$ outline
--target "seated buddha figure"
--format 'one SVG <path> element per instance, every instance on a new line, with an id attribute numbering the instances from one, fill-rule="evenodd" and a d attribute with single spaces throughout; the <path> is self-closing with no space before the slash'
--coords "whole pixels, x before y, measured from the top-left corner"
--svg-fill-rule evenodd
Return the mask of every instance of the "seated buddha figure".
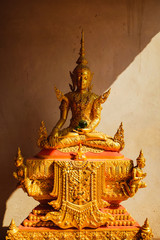
<path id="1" fill-rule="evenodd" d="M 123 132 L 122 123 L 117 132 L 113 138 L 103 133 L 95 131 L 96 126 L 99 124 L 101 117 L 101 105 L 105 102 L 109 95 L 110 89 L 102 95 L 99 96 L 91 91 L 91 84 L 92 74 L 87 64 L 87 60 L 85 59 L 84 48 L 84 36 L 82 32 L 80 56 L 77 61 L 77 65 L 73 72 L 74 73 L 70 73 L 72 80 L 73 85 L 70 84 L 71 92 L 64 94 L 56 88 L 55 89 L 58 100 L 61 101 L 60 110 L 60 118 L 59 120 L 48 137 L 48 141 L 49 147 L 57 149 L 74 146 L 81 144 L 89 147 L 98 149 L 114 151 L 119 151 L 124 148 Z M 67 118 L 70 109 L 72 113 L 70 124 L 67 128 L 61 129 Z"/>

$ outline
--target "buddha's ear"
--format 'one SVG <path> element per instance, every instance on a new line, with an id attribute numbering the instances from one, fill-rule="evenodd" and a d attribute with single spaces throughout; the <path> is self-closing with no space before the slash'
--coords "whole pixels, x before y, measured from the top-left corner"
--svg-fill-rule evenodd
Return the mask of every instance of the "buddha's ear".
<path id="1" fill-rule="evenodd" d="M 76 89 L 72 86 L 74 85 L 69 84 L 69 86 L 72 92 Z"/>
<path id="2" fill-rule="evenodd" d="M 69 72 L 70 76 L 73 82 L 74 75 L 70 70 Z"/>
<path id="3" fill-rule="evenodd" d="M 68 72 L 70 73 L 70 76 L 72 80 L 73 85 L 69 84 L 69 86 L 72 92 L 75 91 L 75 77 L 73 73 L 72 72 Z"/>
<path id="4" fill-rule="evenodd" d="M 91 91 L 93 87 L 93 84 L 90 84 L 88 88 L 89 91 Z"/>
<path id="5" fill-rule="evenodd" d="M 92 80 L 94 73 L 91 73 L 91 77 L 90 75 L 91 80 Z"/>
<path id="6" fill-rule="evenodd" d="M 93 87 L 93 83 L 92 85 L 91 83 L 94 73 L 91 73 L 90 76 L 90 84 L 88 88 L 89 91 L 91 91 Z"/>

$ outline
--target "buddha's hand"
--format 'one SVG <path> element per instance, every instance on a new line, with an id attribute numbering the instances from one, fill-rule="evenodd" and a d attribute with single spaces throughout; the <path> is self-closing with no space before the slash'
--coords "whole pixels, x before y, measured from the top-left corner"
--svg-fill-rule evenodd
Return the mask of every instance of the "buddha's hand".
<path id="1" fill-rule="evenodd" d="M 55 127 L 55 129 L 54 127 L 51 133 L 50 136 L 57 137 L 59 136 L 59 129 Z"/>
<path id="2" fill-rule="evenodd" d="M 54 128 L 51 133 L 48 137 L 48 141 L 50 146 L 54 146 L 58 141 L 59 137 L 59 129 L 58 128 Z"/>
<path id="3" fill-rule="evenodd" d="M 90 128 L 81 128 L 83 129 L 79 129 L 79 134 L 84 134 L 92 132 L 92 129 Z"/>

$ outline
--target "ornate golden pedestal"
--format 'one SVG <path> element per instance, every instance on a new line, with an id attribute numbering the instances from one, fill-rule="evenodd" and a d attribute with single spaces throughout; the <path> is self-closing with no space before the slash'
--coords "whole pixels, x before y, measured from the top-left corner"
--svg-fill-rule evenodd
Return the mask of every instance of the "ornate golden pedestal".
<path id="1" fill-rule="evenodd" d="M 26 175 L 22 185 L 23 189 L 31 196 L 42 203 L 34 209 L 18 228 L 12 221 L 6 240 L 17 239 L 70 239 L 125 239 L 151 239 L 152 233 L 147 220 L 142 228 L 119 203 L 129 197 L 122 186 L 122 182 L 128 182 L 132 179 L 132 175 L 134 168 L 132 160 L 125 158 L 122 154 L 115 152 L 108 152 L 94 153 L 88 152 L 84 154 L 86 160 L 75 160 L 79 153 L 63 153 L 57 150 L 42 150 L 35 158 L 27 159 L 25 168 L 26 170 Z M 149 238 L 140 237 L 144 234 Z"/>

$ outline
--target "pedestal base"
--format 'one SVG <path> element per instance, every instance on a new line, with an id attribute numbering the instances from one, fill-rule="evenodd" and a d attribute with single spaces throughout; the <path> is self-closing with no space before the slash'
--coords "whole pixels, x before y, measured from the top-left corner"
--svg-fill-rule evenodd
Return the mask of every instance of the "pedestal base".
<path id="1" fill-rule="evenodd" d="M 72 240 L 100 240 L 104 239 L 109 240 L 132 240 L 130 239 L 138 240 L 140 239 L 139 234 L 140 227 L 120 227 L 122 228 L 116 227 L 105 227 L 96 229 L 85 229 L 80 231 L 75 229 L 63 230 L 58 229 L 40 228 L 33 228 L 27 229 L 24 227 L 21 228 L 19 227 L 17 232 L 13 234 L 10 232 L 8 232 L 8 237 L 7 235 L 6 240 L 21 240 L 19 239 L 28 240 Z"/>
<path id="2" fill-rule="evenodd" d="M 8 231 L 7 232 L 6 240 L 48 240 L 100 240 L 104 239 L 109 240 L 136 240 L 145 239 L 147 240 L 152 238 L 151 232 L 148 232 L 142 239 L 142 229 L 139 225 L 130 215 L 123 206 L 115 207 L 108 207 L 100 210 L 100 211 L 111 213 L 115 220 L 108 222 L 107 226 L 103 226 L 96 229 L 91 229 L 87 228 L 80 230 L 74 228 L 68 229 L 61 229 L 57 227 L 50 221 L 46 222 L 38 221 L 41 216 L 46 214 L 50 210 L 40 205 L 36 207 L 22 223 L 19 227 L 16 227 L 12 220 L 12 222 Z M 37 227 L 32 227 L 35 225 Z"/>
<path id="3" fill-rule="evenodd" d="M 37 206 L 22 223 L 19 227 L 16 227 L 13 219 L 11 223 L 5 240 L 95 240 L 99 240 L 103 239 L 108 240 L 150 240 L 152 237 L 152 232 L 147 218 L 142 227 L 134 220 L 124 207 L 119 205 L 120 202 L 125 200 L 134 195 L 138 189 L 140 182 L 132 184 L 132 191 L 129 183 L 132 181 L 132 173 L 134 169 L 133 161 L 124 157 L 121 153 L 105 151 L 97 154 L 88 152 L 85 159 L 79 159 L 82 153 L 80 149 L 75 156 L 72 152 L 62 153 L 57 150 L 48 150 L 44 149 L 36 157 L 26 160 L 25 172 L 27 173 L 21 184 L 23 188 L 28 194 L 38 200 L 42 205 Z"/>

